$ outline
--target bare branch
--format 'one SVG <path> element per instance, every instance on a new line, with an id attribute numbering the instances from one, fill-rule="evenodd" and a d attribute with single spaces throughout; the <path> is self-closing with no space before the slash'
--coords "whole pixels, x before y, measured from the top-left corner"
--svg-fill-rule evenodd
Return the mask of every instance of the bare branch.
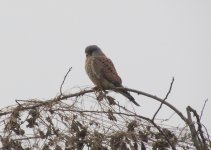
<path id="1" fill-rule="evenodd" d="M 164 100 L 160 98 L 151 94 L 145 92 L 132 89 L 126 88 L 125 87 L 126 90 L 132 92 L 143 95 L 147 97 L 151 98 L 158 101 L 162 103 L 163 102 L 163 104 L 164 104 L 174 111 L 185 123 L 189 123 L 187 121 L 187 119 L 179 110 L 169 103 L 165 101 L 163 101 Z"/>
<path id="2" fill-rule="evenodd" d="M 168 97 L 171 91 L 174 81 L 174 77 L 173 76 L 172 81 L 170 85 L 170 87 L 165 97 L 161 103 L 159 107 L 155 113 L 152 119 L 153 121 L 160 110 L 164 102 Z"/>
<path id="3" fill-rule="evenodd" d="M 171 91 L 174 80 L 173 77 L 169 90 L 164 99 L 158 97 L 151 94 L 136 90 L 127 88 L 115 88 L 118 89 L 122 89 L 148 97 L 161 103 L 160 106 L 152 119 L 141 115 L 133 109 L 121 106 L 114 98 L 104 94 L 99 102 L 98 99 L 93 89 L 83 89 L 75 93 L 64 95 L 62 92 L 62 87 L 71 69 L 71 67 L 65 76 L 60 88 L 60 94 L 53 98 L 45 101 L 36 99 L 26 100 L 16 100 L 17 104 L 9 107 L 0 111 L 0 131 L 5 133 L 1 136 L 2 149 L 30 149 L 32 145 L 38 145 L 45 149 L 82 149 L 86 146 L 91 149 L 137 149 L 141 146 L 146 149 L 163 149 L 170 148 L 174 150 L 179 149 L 194 149 L 194 147 L 200 150 L 207 150 L 209 138 L 203 135 L 202 126 L 203 126 L 200 122 L 200 118 L 195 110 L 190 107 L 187 108 L 188 119 L 175 107 L 166 101 Z M 155 118 L 157 114 L 161 109 L 164 104 L 176 113 L 184 122 L 186 126 L 183 128 L 167 126 Z M 198 129 L 197 131 L 191 117 L 191 113 L 193 113 L 197 121 Z M 205 103 L 201 113 L 202 115 L 205 105 Z M 114 89 L 105 89 L 108 90 L 116 90 Z M 206 129 L 207 135 L 208 137 L 209 135 Z"/>
<path id="4" fill-rule="evenodd" d="M 208 149 L 205 138 L 204 137 L 202 129 L 202 125 L 201 125 L 199 117 L 196 111 L 197 110 L 195 110 L 189 106 L 187 107 L 188 121 L 189 121 L 188 125 L 189 125 L 193 140 L 195 145 L 198 150 L 208 150 Z M 201 139 L 199 138 L 198 134 L 195 128 L 194 124 L 192 120 L 191 114 L 190 113 L 192 112 L 196 118 L 198 126 L 198 130 L 199 134 L 200 135 Z M 202 139 L 203 143 L 201 142 L 202 141 L 200 140 Z"/>
<path id="5" fill-rule="evenodd" d="M 203 106 L 202 111 L 201 109 L 200 119 L 201 121 L 201 117 L 202 118 L 205 107 L 208 100 L 209 99 L 206 99 Z"/>
<path id="6" fill-rule="evenodd" d="M 72 69 L 72 67 L 70 68 L 69 69 L 65 76 L 64 77 L 64 78 L 60 87 L 60 94 L 63 95 L 62 90 L 62 88 L 67 76 Z"/>
<path id="7" fill-rule="evenodd" d="M 88 90 L 83 90 L 79 92 L 71 94 L 65 95 L 60 95 L 55 98 L 48 100 L 46 100 L 42 102 L 40 100 L 40 103 L 35 105 L 22 108 L 21 107 L 20 112 L 21 110 L 34 109 L 34 108 L 42 106 L 47 105 L 50 103 L 63 100 L 73 97 L 77 97 L 81 96 L 85 94 L 94 92 L 93 88 Z M 174 106 L 160 98 L 151 94 L 150 94 L 140 91 L 128 88 L 121 88 L 123 87 L 119 88 L 119 87 L 115 89 L 124 89 L 128 91 L 143 95 L 147 97 L 151 98 L 160 102 L 164 104 L 170 108 L 177 113 L 178 117 L 179 115 L 181 119 L 187 123 L 188 123 L 186 117 L 184 116 L 183 115 L 179 110 L 174 107 Z M 11 113 L 11 111 L 6 112 L 0 113 L 0 116 Z"/>
<path id="8" fill-rule="evenodd" d="M 191 113 L 190 107 L 187 107 L 187 111 L 189 126 L 191 131 L 192 137 L 194 144 L 197 149 L 197 150 L 201 150 L 200 149 L 201 146 L 199 141 L 198 138 L 197 133 L 193 122 L 192 119 L 191 115 L 190 111 Z"/>

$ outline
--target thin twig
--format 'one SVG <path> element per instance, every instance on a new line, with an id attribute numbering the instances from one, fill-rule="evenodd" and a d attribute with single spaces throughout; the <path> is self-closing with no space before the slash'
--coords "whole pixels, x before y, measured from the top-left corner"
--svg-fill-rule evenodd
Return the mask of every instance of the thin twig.
<path id="1" fill-rule="evenodd" d="M 202 111 L 201 109 L 200 119 L 200 121 L 203 115 L 204 109 L 208 100 L 209 99 L 206 99 L 203 106 Z"/>
<path id="2" fill-rule="evenodd" d="M 169 103 L 165 101 L 162 101 L 164 100 L 160 98 L 151 94 L 145 92 L 132 89 L 127 88 L 123 88 L 126 90 L 130 92 L 133 92 L 138 94 L 143 95 L 147 97 L 151 98 L 160 102 L 164 102 L 162 103 L 164 104 L 174 111 L 176 114 L 177 112 L 177 114 L 185 123 L 189 123 L 187 121 L 187 119 L 179 110 Z"/>
<path id="3" fill-rule="evenodd" d="M 153 121 L 160 110 L 163 104 L 168 97 L 171 91 L 174 81 L 174 77 L 173 76 L 172 81 L 170 85 L 170 87 L 165 97 L 161 103 L 159 107 L 155 113 L 152 119 Z"/>
<path id="4" fill-rule="evenodd" d="M 21 106 L 23 106 L 17 101 L 19 100 L 15 100 L 18 105 Z"/>
<path id="5" fill-rule="evenodd" d="M 175 114 L 175 112 L 174 112 L 167 118 L 162 120 L 162 122 L 169 121 Z"/>
<path id="6" fill-rule="evenodd" d="M 72 69 L 72 67 L 70 68 L 69 69 L 65 76 L 64 77 L 64 78 L 60 87 L 60 94 L 63 95 L 62 90 L 62 88 L 67 76 Z"/>

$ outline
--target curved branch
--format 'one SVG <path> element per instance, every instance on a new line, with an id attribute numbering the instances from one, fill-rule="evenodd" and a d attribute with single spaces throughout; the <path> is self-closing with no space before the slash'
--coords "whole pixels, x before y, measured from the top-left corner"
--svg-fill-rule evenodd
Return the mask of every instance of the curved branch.
<path id="1" fill-rule="evenodd" d="M 83 90 L 79 92 L 71 94 L 65 95 L 59 95 L 55 98 L 45 101 L 41 102 L 40 100 L 38 104 L 32 106 L 24 107 L 19 108 L 19 111 L 30 109 L 32 109 L 42 106 L 48 105 L 50 103 L 59 101 L 67 99 L 72 97 L 76 97 L 83 96 L 85 94 L 94 92 L 93 88 L 88 90 Z M 164 104 L 170 108 L 178 114 L 182 120 L 186 123 L 188 123 L 187 118 L 177 109 L 172 105 L 169 103 L 158 97 L 148 93 L 141 91 L 133 89 L 127 88 L 117 87 L 119 88 L 114 88 L 117 89 L 124 89 L 131 92 L 138 94 L 143 95 L 147 97 L 151 98 L 160 102 Z M 13 112 L 11 111 L 7 111 L 9 112 L 0 113 L 0 116 L 5 115 Z M 109 90 L 115 90 L 113 89 L 106 89 Z"/>
<path id="2" fill-rule="evenodd" d="M 151 98 L 160 102 L 164 104 L 170 108 L 177 113 L 180 118 L 186 123 L 188 123 L 187 118 L 177 109 L 172 105 L 169 103 L 158 97 L 145 92 L 140 91 L 128 88 L 125 88 L 126 90 L 132 92 L 143 95 L 147 97 Z"/>

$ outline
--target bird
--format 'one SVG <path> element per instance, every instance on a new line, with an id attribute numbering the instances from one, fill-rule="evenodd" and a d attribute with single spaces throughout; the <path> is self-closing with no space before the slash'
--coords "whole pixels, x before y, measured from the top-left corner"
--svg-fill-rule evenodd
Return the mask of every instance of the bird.
<path id="1" fill-rule="evenodd" d="M 86 59 L 85 62 L 85 69 L 87 74 L 90 79 L 94 84 L 97 88 L 102 89 L 110 89 L 119 87 L 123 87 L 122 82 L 122 80 L 118 74 L 113 63 L 103 52 L 97 45 L 90 45 L 85 48 Z M 127 98 L 137 106 L 140 106 L 130 94 L 127 90 L 123 89 L 115 89 L 115 92 L 121 93 L 123 95 Z"/>

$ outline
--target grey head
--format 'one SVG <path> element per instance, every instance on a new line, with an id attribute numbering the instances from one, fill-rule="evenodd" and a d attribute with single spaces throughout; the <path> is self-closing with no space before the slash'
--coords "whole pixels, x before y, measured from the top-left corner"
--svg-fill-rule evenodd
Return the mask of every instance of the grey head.
<path id="1" fill-rule="evenodd" d="M 86 56 L 95 56 L 93 57 L 98 56 L 104 56 L 104 54 L 100 48 L 96 45 L 89 45 L 91 46 L 87 46 L 85 50 Z"/>

